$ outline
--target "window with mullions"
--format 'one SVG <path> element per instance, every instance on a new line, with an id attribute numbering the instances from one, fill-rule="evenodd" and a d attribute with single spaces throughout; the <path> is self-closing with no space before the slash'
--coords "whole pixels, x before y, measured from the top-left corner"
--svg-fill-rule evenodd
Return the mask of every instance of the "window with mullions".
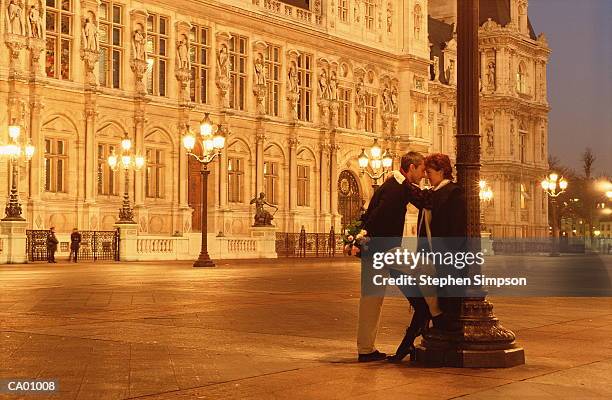
<path id="1" fill-rule="evenodd" d="M 376 8 L 375 1 L 377 0 L 364 0 L 365 6 L 365 16 L 364 16 L 366 28 L 369 30 L 374 30 L 375 26 L 375 6 Z"/>
<path id="2" fill-rule="evenodd" d="M 239 35 L 233 34 L 229 42 L 230 81 L 230 92 L 229 90 L 230 108 L 238 110 L 245 110 L 246 98 L 247 61 L 247 52 L 248 38 Z"/>
<path id="3" fill-rule="evenodd" d="M 297 165 L 297 205 L 300 206 L 306 206 L 306 207 L 310 205 L 310 166 L 306 165 Z"/>
<path id="4" fill-rule="evenodd" d="M 264 164 L 264 180 L 265 194 L 268 202 L 272 204 L 278 204 L 278 200 L 277 188 L 279 176 L 278 175 L 278 162 L 265 161 Z"/>
<path id="5" fill-rule="evenodd" d="M 99 69 L 99 82 L 101 86 L 116 88 L 121 88 L 121 68 L 123 56 L 123 50 L 122 45 L 124 28 L 123 23 L 123 5 L 110 1 L 102 1 L 99 8 L 99 38 L 100 46 Z"/>
<path id="6" fill-rule="evenodd" d="M 46 45 L 45 70 L 48 77 L 66 80 L 71 79 L 71 52 L 73 37 L 72 23 L 74 17 L 72 0 L 46 0 L 46 11 L 45 15 L 46 23 Z"/>
<path id="7" fill-rule="evenodd" d="M 298 74 L 298 85 L 299 89 L 298 106 L 298 119 L 304 121 L 311 121 L 311 110 L 312 88 L 312 55 L 306 54 L 302 54 L 297 58 Z"/>
<path id="8" fill-rule="evenodd" d="M 366 113 L 365 118 L 365 128 L 366 132 L 374 133 L 376 129 L 377 102 L 377 95 L 369 93 L 366 93 L 366 102 L 365 109 Z"/>
<path id="9" fill-rule="evenodd" d="M 146 161 L 147 159 L 146 168 L 146 196 L 150 198 L 164 198 L 164 174 L 165 170 L 164 151 L 159 149 L 148 148 L 146 151 Z"/>
<path id="10" fill-rule="evenodd" d="M 209 55 L 210 51 L 209 32 L 208 28 L 192 24 L 192 28 L 190 32 L 190 48 L 191 70 L 191 80 L 190 85 L 191 101 L 198 103 L 208 103 L 208 88 L 209 66 Z"/>
<path id="11" fill-rule="evenodd" d="M 339 105 L 338 110 L 338 127 L 343 128 L 350 129 L 351 97 L 351 90 L 347 88 L 343 87 L 338 87 L 338 101 Z"/>
<path id="12" fill-rule="evenodd" d="M 338 18 L 343 22 L 347 22 L 348 18 L 348 0 L 338 0 Z"/>
<path id="13" fill-rule="evenodd" d="M 148 65 L 147 76 L 147 91 L 149 95 L 167 96 L 166 89 L 168 53 L 167 45 L 168 41 L 168 18 L 150 12 L 147 21 L 147 61 Z"/>
<path id="14" fill-rule="evenodd" d="M 266 114 L 273 116 L 279 116 L 280 96 L 280 79 L 281 63 L 280 59 L 281 55 L 281 50 L 279 46 L 269 45 L 267 49 L 265 60 L 267 76 L 267 93 Z"/>
<path id="15" fill-rule="evenodd" d="M 99 195 L 111 195 L 116 196 L 118 193 L 118 183 L 117 172 L 111 169 L 107 161 L 109 156 L 116 150 L 114 145 L 106 144 L 98 144 L 98 161 L 97 165 L 98 183 L 98 189 L 97 191 Z"/>
<path id="16" fill-rule="evenodd" d="M 228 201 L 231 202 L 241 203 L 244 202 L 243 194 L 244 180 L 244 160 L 240 158 L 229 157 L 228 160 Z"/>
<path id="17" fill-rule="evenodd" d="M 50 192 L 66 192 L 66 184 L 65 179 L 67 167 L 67 157 L 66 140 L 51 138 L 45 138 L 45 152 L 44 156 L 45 166 L 45 191 Z"/>

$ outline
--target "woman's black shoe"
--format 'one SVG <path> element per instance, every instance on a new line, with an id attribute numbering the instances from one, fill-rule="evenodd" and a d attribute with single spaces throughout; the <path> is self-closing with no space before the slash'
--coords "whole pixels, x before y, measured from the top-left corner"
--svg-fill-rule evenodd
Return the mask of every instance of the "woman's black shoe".
<path id="1" fill-rule="evenodd" d="M 384 360 L 387 357 L 385 353 L 382 353 L 377 350 L 373 352 L 365 354 L 359 354 L 358 357 L 358 361 L 361 362 L 371 362 Z"/>
<path id="2" fill-rule="evenodd" d="M 394 355 L 387 357 L 388 362 L 400 362 L 408 355 L 410 355 L 410 361 L 414 361 L 416 357 L 416 350 L 413 344 L 410 344 L 404 347 L 402 347 L 403 343 L 402 343 Z"/>

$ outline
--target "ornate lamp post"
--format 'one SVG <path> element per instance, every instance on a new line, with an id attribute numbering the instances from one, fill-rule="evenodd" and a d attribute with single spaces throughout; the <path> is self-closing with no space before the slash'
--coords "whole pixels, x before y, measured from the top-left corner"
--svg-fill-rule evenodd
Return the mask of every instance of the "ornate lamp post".
<path id="1" fill-rule="evenodd" d="M 376 138 L 373 145 L 370 150 L 370 156 L 367 155 L 364 148 L 358 158 L 358 162 L 360 169 L 362 175 L 366 174 L 374 181 L 372 187 L 375 191 L 378 187 L 378 180 L 385 177 L 386 174 L 391 167 L 393 162 L 393 159 L 388 149 L 383 153 Z M 367 168 L 369 164 L 371 172 Z"/>
<path id="2" fill-rule="evenodd" d="M 9 143 L 0 147 L 0 154 L 9 157 L 12 171 L 11 175 L 12 179 L 10 192 L 5 211 L 5 216 L 1 221 L 26 221 L 22 214 L 22 207 L 19 201 L 18 186 L 18 165 L 20 160 L 30 161 L 35 151 L 34 146 L 30 144 L 29 138 L 23 145 L 19 141 L 21 134 L 21 127 L 13 120 L 12 124 L 8 126 Z"/>
<path id="3" fill-rule="evenodd" d="M 489 204 L 493 197 L 493 193 L 491 189 L 485 180 L 479 180 L 479 197 L 482 204 Z M 484 225 L 484 214 L 483 207 L 481 207 L 480 212 L 480 221 L 481 229 L 483 232 L 485 228 Z"/>
<path id="4" fill-rule="evenodd" d="M 135 224 L 133 208 L 131 206 L 129 196 L 129 173 L 131 170 L 138 171 L 142 169 L 146 162 L 145 158 L 141 155 L 134 153 L 132 149 L 132 141 L 128 138 L 127 131 L 121 143 L 121 155 L 117 156 L 113 150 L 112 154 L 107 159 L 108 164 L 113 171 L 115 171 L 120 168 L 124 169 L 125 178 L 123 202 L 122 206 L 119 210 L 119 217 L 118 224 Z"/>
<path id="5" fill-rule="evenodd" d="M 552 171 L 541 183 L 541 185 L 544 190 L 551 198 L 551 202 L 553 226 L 553 241 L 550 256 L 559 256 L 559 250 L 558 246 L 559 236 L 559 230 L 557 218 L 557 207 L 556 198 L 567 189 L 568 183 L 564 178 L 553 172 Z"/>
<path id="6" fill-rule="evenodd" d="M 207 247 L 207 184 L 209 172 L 208 166 L 215 158 L 221 154 L 221 150 L 225 145 L 225 138 L 222 134 L 222 129 L 220 125 L 214 128 L 208 113 L 206 113 L 200 124 L 200 136 L 202 152 L 201 157 L 193 152 L 197 138 L 188 127 L 186 132 L 182 139 L 183 145 L 186 150 L 188 155 L 191 156 L 200 163 L 201 183 L 201 228 L 202 234 L 200 255 L 193 265 L 193 267 L 214 267 L 215 265 L 208 254 Z"/>

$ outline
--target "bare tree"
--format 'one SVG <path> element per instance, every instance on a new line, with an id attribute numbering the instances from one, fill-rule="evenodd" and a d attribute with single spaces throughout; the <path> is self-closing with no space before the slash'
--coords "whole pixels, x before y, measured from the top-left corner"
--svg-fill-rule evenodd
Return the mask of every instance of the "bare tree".
<path id="1" fill-rule="evenodd" d="M 593 165 L 596 160 L 596 158 L 592 151 L 591 147 L 587 147 L 583 153 L 581 159 L 583 163 L 583 169 L 585 177 L 587 180 L 591 179 L 592 169 Z"/>

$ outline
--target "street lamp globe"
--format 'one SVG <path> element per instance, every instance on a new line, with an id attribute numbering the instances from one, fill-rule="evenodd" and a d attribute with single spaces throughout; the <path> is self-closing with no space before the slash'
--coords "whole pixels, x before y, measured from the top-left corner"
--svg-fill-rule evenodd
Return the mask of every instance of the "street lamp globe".
<path id="1" fill-rule="evenodd" d="M 358 162 L 359 166 L 362 170 L 368 167 L 369 159 L 365 152 L 365 151 L 362 147 L 362 151 L 358 158 Z"/>
<path id="2" fill-rule="evenodd" d="M 109 166 L 113 171 L 116 170 L 118 162 L 118 158 L 113 149 L 113 152 L 108 157 L 107 161 Z"/>
<path id="3" fill-rule="evenodd" d="M 393 163 L 393 159 L 389 150 L 390 149 L 386 149 L 382 156 L 382 164 L 384 168 L 391 168 Z"/>
<path id="4" fill-rule="evenodd" d="M 381 157 L 382 150 L 378 143 L 376 138 L 372 147 L 370 150 L 371 157 L 374 159 L 380 159 Z"/>
<path id="5" fill-rule="evenodd" d="M 29 139 L 25 146 L 25 156 L 28 162 L 29 161 L 32 159 L 32 158 L 35 152 L 35 148 L 31 143 Z"/>
<path id="6" fill-rule="evenodd" d="M 548 180 L 544 179 L 545 180 L 542 180 L 541 184 L 542 188 L 546 191 L 548 191 L 549 187 L 549 183 Z"/>
<path id="7" fill-rule="evenodd" d="M 200 135 L 203 137 L 208 137 L 212 135 L 213 129 L 212 121 L 210 120 L 209 113 L 205 113 L 205 115 L 200 124 Z"/>
<path id="8" fill-rule="evenodd" d="M 183 145 L 187 152 L 192 152 L 195 146 L 196 140 L 195 136 L 191 130 L 187 128 L 187 132 L 184 135 L 182 139 Z"/>
<path id="9" fill-rule="evenodd" d="M 18 125 L 14 123 L 10 125 L 9 124 L 8 131 L 9 136 L 13 141 L 17 141 L 21 133 L 21 127 Z"/>
<path id="10" fill-rule="evenodd" d="M 559 187 L 562 191 L 566 190 L 568 186 L 568 182 L 566 180 L 562 179 L 559 182 Z"/>
<path id="11" fill-rule="evenodd" d="M 128 151 L 131 149 L 132 145 L 132 143 L 130 139 L 126 137 L 121 141 L 121 147 L 123 151 Z M 127 137 L 127 134 L 126 135 Z"/>
<path id="12" fill-rule="evenodd" d="M 608 191 L 606 191 L 606 196 L 608 199 L 612 199 L 612 190 Z"/>
<path id="13" fill-rule="evenodd" d="M 225 143 L 225 138 L 223 135 L 219 134 L 218 134 L 213 137 L 213 147 L 218 150 L 220 150 L 224 147 Z"/>
<path id="14" fill-rule="evenodd" d="M 140 155 L 136 155 L 134 161 L 134 167 L 137 171 L 142 169 L 146 163 L 146 160 L 144 156 Z"/>

